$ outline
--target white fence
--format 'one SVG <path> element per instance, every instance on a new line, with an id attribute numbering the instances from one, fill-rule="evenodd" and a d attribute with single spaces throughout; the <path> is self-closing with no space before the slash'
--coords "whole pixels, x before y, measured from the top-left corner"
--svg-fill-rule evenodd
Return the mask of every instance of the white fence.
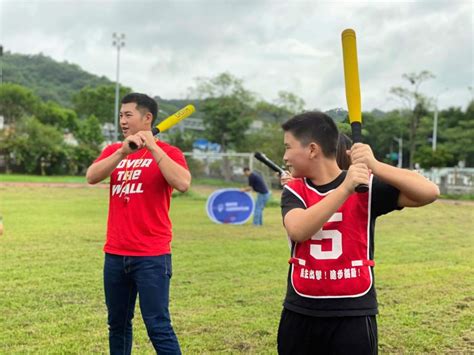
<path id="1" fill-rule="evenodd" d="M 423 175 L 438 185 L 442 194 L 474 194 L 474 168 L 460 168 L 455 167 L 451 168 L 433 168 L 429 170 L 417 170 Z"/>
<path id="2" fill-rule="evenodd" d="M 271 170 L 253 157 L 253 153 L 219 153 L 195 151 L 184 153 L 187 158 L 193 176 L 201 178 L 208 178 L 225 179 L 226 175 L 228 180 L 244 183 L 248 180 L 243 175 L 243 167 L 248 167 L 261 173 L 268 185 L 278 189 L 279 185 L 279 180 Z M 438 185 L 442 194 L 448 194 L 452 195 L 461 194 L 474 194 L 474 168 L 463 168 L 453 167 L 451 168 L 434 168 L 427 170 L 417 170 L 418 172 Z"/>
<path id="3" fill-rule="evenodd" d="M 258 171 L 262 176 L 268 185 L 278 189 L 279 185 L 279 178 L 266 166 L 254 158 L 254 153 L 226 153 L 204 152 L 197 150 L 193 152 L 184 152 L 193 177 L 202 178 L 206 178 L 225 179 L 227 174 L 227 179 L 233 181 L 246 184 L 248 179 L 243 174 L 243 168 L 248 167 L 252 170 Z"/>

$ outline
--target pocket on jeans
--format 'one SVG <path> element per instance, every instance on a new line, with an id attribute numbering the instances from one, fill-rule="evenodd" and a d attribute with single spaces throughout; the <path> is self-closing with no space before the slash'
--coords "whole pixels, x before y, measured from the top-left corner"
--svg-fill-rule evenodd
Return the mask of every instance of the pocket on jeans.
<path id="1" fill-rule="evenodd" d="M 171 255 L 169 254 L 164 254 L 166 255 L 162 255 L 154 257 L 155 269 L 158 273 L 159 275 L 164 276 L 168 276 L 170 279 L 172 275 L 172 270 Z"/>
<path id="2" fill-rule="evenodd" d="M 172 255 L 169 254 L 165 255 L 165 262 L 166 268 L 165 272 L 171 279 L 172 275 L 172 261 L 171 256 Z"/>

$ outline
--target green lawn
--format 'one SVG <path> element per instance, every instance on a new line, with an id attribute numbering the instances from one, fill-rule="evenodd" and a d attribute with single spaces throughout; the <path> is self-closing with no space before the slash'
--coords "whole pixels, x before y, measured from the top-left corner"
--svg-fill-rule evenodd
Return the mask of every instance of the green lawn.
<path id="1" fill-rule="evenodd" d="M 11 174 L 0 174 L 0 182 L 30 182 L 53 183 L 86 183 L 85 176 L 45 176 L 33 175 Z"/>
<path id="2" fill-rule="evenodd" d="M 84 176 L 42 176 L 36 175 L 14 174 L 0 174 L 0 182 L 4 182 L 41 183 L 81 183 L 88 184 Z M 215 188 L 234 187 L 239 187 L 243 185 L 236 182 L 226 182 L 220 179 L 208 178 L 193 178 L 193 185 L 203 185 Z M 108 183 L 105 179 L 103 183 Z"/>
<path id="3" fill-rule="evenodd" d="M 0 186 L 0 212 L 4 217 L 5 233 L 0 239 L 0 353 L 104 353 L 108 351 L 106 317 L 102 285 L 103 245 L 107 211 L 108 189 Z M 174 200 L 171 213 L 174 224 L 173 261 L 174 274 L 172 279 L 171 308 L 174 326 L 185 354 L 204 353 L 276 353 L 276 333 L 285 291 L 289 252 L 277 202 L 265 210 L 265 225 L 261 228 L 216 225 L 209 221 L 204 210 L 205 200 L 198 190 Z M 440 353 L 453 352 L 468 353 L 474 351 L 473 317 L 474 293 L 474 231 L 473 225 L 474 205 L 456 205 L 439 202 L 422 209 L 403 210 L 381 218 L 377 223 L 376 248 L 376 275 L 380 305 L 379 336 L 381 353 Z M 137 306 L 134 324 L 134 354 L 154 354 Z"/>

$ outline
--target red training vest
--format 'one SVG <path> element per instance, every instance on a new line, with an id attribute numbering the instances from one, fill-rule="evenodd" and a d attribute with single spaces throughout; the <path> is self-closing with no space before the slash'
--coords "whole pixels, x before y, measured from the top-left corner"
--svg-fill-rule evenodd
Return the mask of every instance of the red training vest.
<path id="1" fill-rule="evenodd" d="M 373 279 L 370 267 L 375 265 L 369 258 L 369 237 L 370 205 L 372 189 L 372 177 L 371 175 L 368 193 L 353 193 L 340 207 L 314 236 L 302 243 L 294 243 L 292 257 L 289 261 L 292 265 L 291 270 L 291 281 L 295 292 L 301 296 L 311 298 L 330 298 L 361 297 L 371 289 Z M 334 190 L 322 194 L 309 185 L 305 179 L 295 179 L 284 187 L 301 200 L 307 208 L 319 202 Z"/>

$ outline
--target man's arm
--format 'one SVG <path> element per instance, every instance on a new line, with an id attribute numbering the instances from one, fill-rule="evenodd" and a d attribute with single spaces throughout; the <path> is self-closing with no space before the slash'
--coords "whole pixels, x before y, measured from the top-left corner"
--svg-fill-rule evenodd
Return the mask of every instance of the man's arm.
<path id="1" fill-rule="evenodd" d="M 133 152 L 129 146 L 129 142 L 135 142 L 138 146 L 142 145 L 142 140 L 135 136 L 130 136 L 125 139 L 120 148 L 109 156 L 99 161 L 92 164 L 88 169 L 86 173 L 86 179 L 89 184 L 95 184 L 109 177 L 120 161 L 124 159 L 127 155 Z"/>
<path id="2" fill-rule="evenodd" d="M 351 150 L 351 159 L 353 163 L 365 163 L 375 176 L 379 178 L 384 182 L 396 188 L 400 191 L 398 202 L 398 207 L 419 207 L 431 203 L 436 200 L 440 193 L 437 185 L 431 182 L 421 175 L 416 172 L 404 169 L 397 168 L 387 164 L 380 162 L 376 160 L 370 147 L 367 144 L 355 143 Z"/>
<path id="3" fill-rule="evenodd" d="M 284 220 L 284 225 L 288 235 L 294 242 L 302 242 L 309 239 L 320 230 L 323 226 L 338 209 L 354 191 L 355 187 L 361 184 L 369 184 L 369 175 L 365 164 L 352 164 L 349 169 L 343 183 L 318 203 L 306 209 L 295 208 L 286 213 Z"/>
<path id="4" fill-rule="evenodd" d="M 109 156 L 99 161 L 92 164 L 88 169 L 86 175 L 87 182 L 90 184 L 96 184 L 110 176 L 112 172 L 116 167 L 120 161 L 127 156 L 119 149 Z"/>
<path id="5" fill-rule="evenodd" d="M 156 143 L 151 131 L 141 131 L 136 134 L 143 140 L 143 145 L 151 152 L 163 175 L 168 184 L 175 189 L 181 192 L 185 192 L 189 189 L 191 182 L 191 175 L 189 171 L 169 157 Z"/>

